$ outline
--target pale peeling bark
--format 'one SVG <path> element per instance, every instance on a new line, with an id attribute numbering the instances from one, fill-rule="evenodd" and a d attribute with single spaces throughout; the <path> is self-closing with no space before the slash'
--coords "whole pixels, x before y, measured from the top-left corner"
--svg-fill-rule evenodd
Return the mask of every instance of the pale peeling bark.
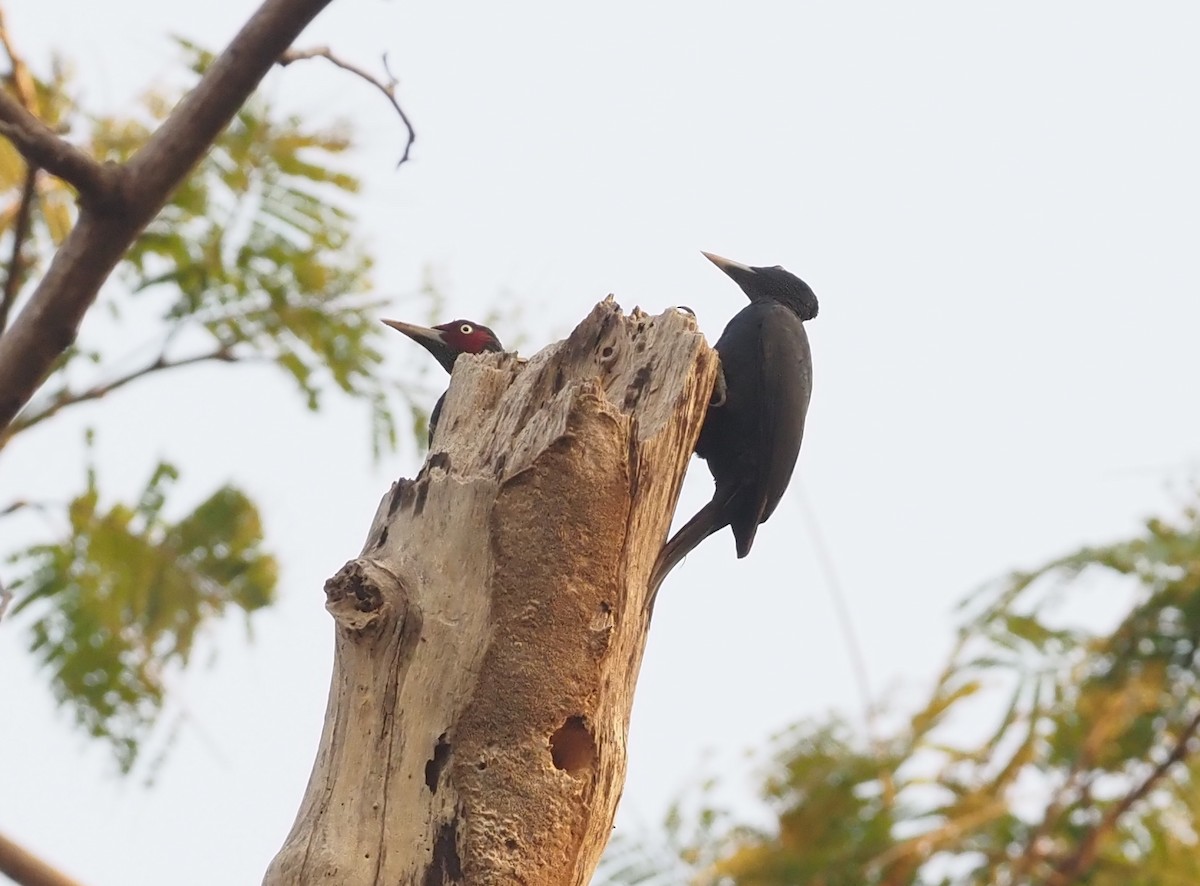
<path id="1" fill-rule="evenodd" d="M 334 674 L 320 749 L 296 823 L 265 877 L 268 886 L 389 884 L 587 884 L 607 840 L 626 772 L 626 739 L 634 688 L 648 630 L 646 582 L 667 533 L 685 470 L 701 426 L 718 362 L 689 316 L 677 311 L 625 317 L 610 297 L 567 338 L 525 362 L 509 354 L 459 359 L 430 456 L 416 480 L 400 480 L 380 504 L 363 553 L 326 584 L 327 606 L 337 622 Z"/>

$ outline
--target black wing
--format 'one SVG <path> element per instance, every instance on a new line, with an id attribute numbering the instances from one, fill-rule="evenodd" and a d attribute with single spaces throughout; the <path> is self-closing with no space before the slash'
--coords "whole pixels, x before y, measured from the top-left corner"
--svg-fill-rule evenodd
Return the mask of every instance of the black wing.
<path id="1" fill-rule="evenodd" d="M 726 383 L 726 404 L 711 408 L 695 452 L 708 460 L 717 488 L 717 496 L 726 503 L 721 513 L 733 529 L 739 557 L 744 557 L 751 548 L 758 525 L 771 515 L 788 484 L 800 446 L 811 387 L 811 356 L 803 324 L 793 311 L 775 302 L 756 302 L 743 309 L 730 321 L 716 345 Z"/>
<path id="2" fill-rule="evenodd" d="M 755 484 L 759 524 L 770 517 L 788 487 L 801 446 L 812 385 L 812 366 L 810 346 L 802 321 L 790 309 L 774 305 L 762 328 L 759 382 L 762 400 L 766 407 L 760 411 L 758 472 Z"/>

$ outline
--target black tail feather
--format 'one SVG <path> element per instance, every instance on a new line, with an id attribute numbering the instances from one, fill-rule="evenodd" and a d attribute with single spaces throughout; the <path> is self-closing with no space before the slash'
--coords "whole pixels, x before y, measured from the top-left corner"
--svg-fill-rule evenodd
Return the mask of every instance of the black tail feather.
<path id="1" fill-rule="evenodd" d="M 679 562 L 710 535 L 729 525 L 727 508 L 730 496 L 717 492 L 714 498 L 681 527 L 664 546 L 655 562 L 648 587 L 646 610 L 651 610 L 662 582 Z"/>

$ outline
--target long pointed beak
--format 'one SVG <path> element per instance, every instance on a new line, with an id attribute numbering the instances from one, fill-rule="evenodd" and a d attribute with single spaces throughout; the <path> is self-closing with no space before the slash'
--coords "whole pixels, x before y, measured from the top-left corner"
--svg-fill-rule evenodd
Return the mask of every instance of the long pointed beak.
<path id="1" fill-rule="evenodd" d="M 714 254 L 701 251 L 704 256 L 724 272 L 731 275 L 739 271 L 750 274 L 755 274 L 754 268 Z"/>
<path id="2" fill-rule="evenodd" d="M 381 319 L 382 323 L 404 334 L 414 340 L 420 342 L 424 340 L 435 342 L 440 345 L 445 345 L 441 330 L 389 319 Z"/>

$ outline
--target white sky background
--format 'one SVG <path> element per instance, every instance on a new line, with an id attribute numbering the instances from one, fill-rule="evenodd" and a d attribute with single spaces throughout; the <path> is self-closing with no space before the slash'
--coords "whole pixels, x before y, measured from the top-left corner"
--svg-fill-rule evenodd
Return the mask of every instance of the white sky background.
<path id="1" fill-rule="evenodd" d="M 1200 235 L 1200 7 L 1192 3 L 606 3 L 587 11 L 555 2 L 466 3 L 336 0 L 297 45 L 328 45 L 370 67 L 386 50 L 419 135 L 413 162 L 395 172 L 402 129 L 382 97 L 347 75 L 314 61 L 271 75 L 268 91 L 313 121 L 351 118 L 363 146 L 352 166 L 367 181 L 360 214 L 377 258 L 377 290 L 396 294 L 394 317 L 423 310 L 405 299 L 431 263 L 447 296 L 447 318 L 481 316 L 503 297 L 519 302 L 526 354 L 566 334 L 606 292 L 653 312 L 688 303 L 712 342 L 745 299 L 698 251 L 704 248 L 750 264 L 782 264 L 807 279 L 822 301 L 811 325 L 816 385 L 796 483 L 743 562 L 726 531 L 708 542 L 669 579 L 658 606 L 633 714 L 629 774 L 618 825 L 654 825 L 709 751 L 740 772 L 740 753 L 790 722 L 835 708 L 859 716 L 848 655 L 802 514 L 800 485 L 810 497 L 846 589 L 877 696 L 915 701 L 950 649 L 954 602 L 983 581 L 1074 547 L 1131 532 L 1142 515 L 1170 508 L 1200 446 L 1195 357 L 1200 325 L 1196 256 Z M 331 671 L 332 623 L 323 610 L 322 581 L 358 552 L 377 503 L 392 479 L 418 470 L 414 447 L 372 464 L 364 409 L 344 405 L 312 417 L 276 372 L 218 366 L 151 380 L 22 437 L 0 461 L 0 497 L 64 498 L 82 485 L 81 428 L 97 425 L 102 488 L 111 496 L 132 496 L 161 456 L 186 469 L 175 503 L 188 508 L 228 479 L 245 487 L 264 509 L 269 541 L 284 564 L 279 605 L 255 621 L 253 646 L 234 622 L 215 632 L 216 661 L 177 680 L 177 706 L 188 718 L 154 789 L 115 777 L 107 750 L 84 740 L 54 706 L 12 626 L 0 626 L 0 829 L 92 886 L 256 883 L 291 825 L 315 754 Z M 12 36 L 42 72 L 53 48 L 72 58 L 92 108 L 119 110 L 148 83 L 179 71 L 170 32 L 220 48 L 256 7 L 250 0 L 179 4 L 133 0 L 8 0 Z M 679 508 L 681 521 L 709 498 L 710 478 L 696 461 Z M 426 355 L 397 335 L 392 373 L 416 374 Z"/>

